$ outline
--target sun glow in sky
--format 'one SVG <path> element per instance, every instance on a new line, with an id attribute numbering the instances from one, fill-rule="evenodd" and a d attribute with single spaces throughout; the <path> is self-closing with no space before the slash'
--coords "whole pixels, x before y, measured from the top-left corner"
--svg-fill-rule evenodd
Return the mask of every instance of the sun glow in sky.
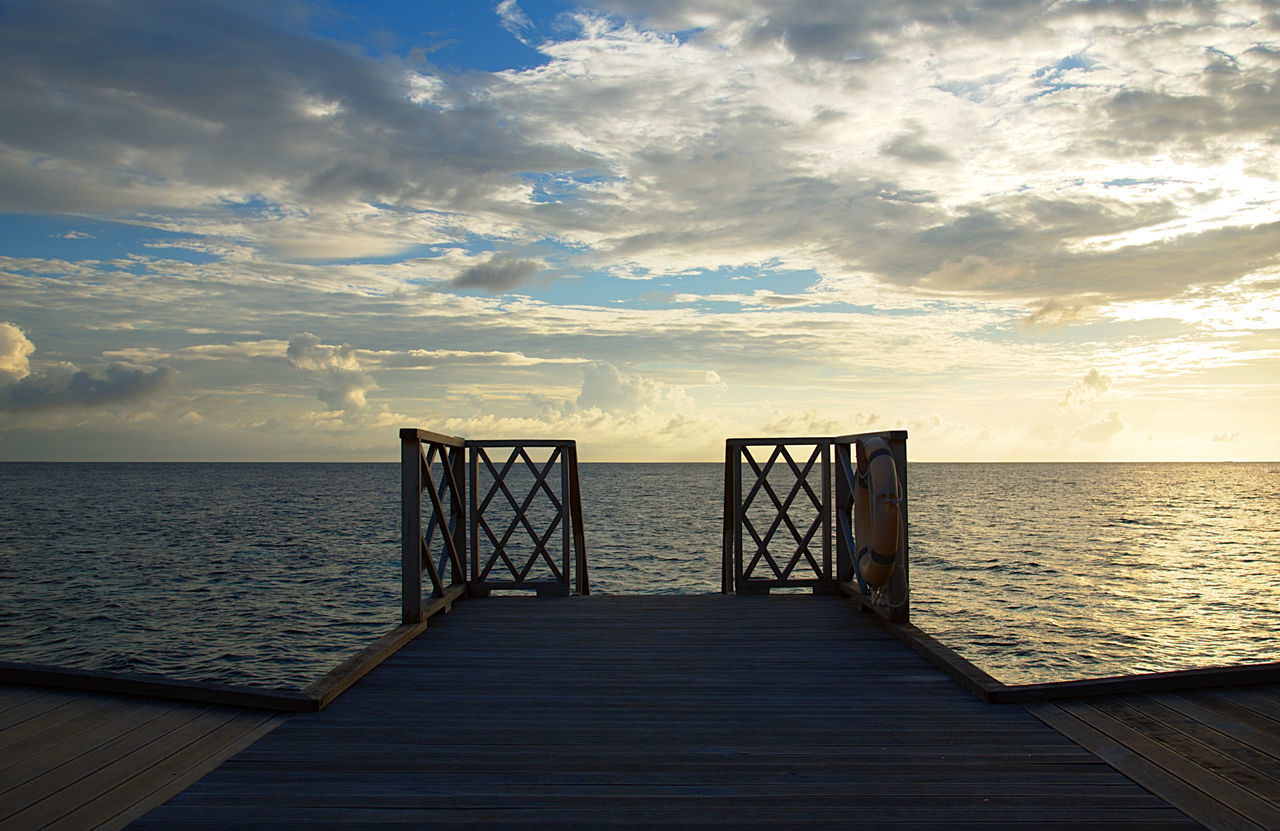
<path id="1" fill-rule="evenodd" d="M 0 459 L 389 460 L 398 456 L 396 427 L 417 426 L 471 438 L 575 437 L 583 460 L 718 460 L 727 436 L 833 434 L 907 428 L 912 460 L 1280 460 L 1280 12 L 1270 3 L 705 0 L 434 2 L 218 2 L 18 0 L 0 4 Z"/>

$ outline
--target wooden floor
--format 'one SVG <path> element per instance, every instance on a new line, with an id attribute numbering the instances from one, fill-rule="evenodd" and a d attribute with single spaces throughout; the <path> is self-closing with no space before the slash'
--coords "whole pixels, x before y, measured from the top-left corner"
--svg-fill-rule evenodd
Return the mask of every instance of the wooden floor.
<path id="1" fill-rule="evenodd" d="M 119 828 L 176 794 L 284 720 L 284 716 L 261 711 L 170 702 L 105 694 L 0 685 L 0 829 L 54 829 Z"/>
<path id="2" fill-rule="evenodd" d="M 319 714 L 297 715 L 131 826 L 141 829 L 353 828 L 381 826 L 582 828 L 679 826 L 774 827 L 865 824 L 871 827 L 1026 828 L 1179 828 L 1199 825 L 1021 707 L 981 703 L 847 602 L 836 597 L 684 597 L 496 598 L 464 602 Z"/>
<path id="3" fill-rule="evenodd" d="M 1133 779 L 1213 829 L 1280 829 L 1280 688 L 1270 685 L 1258 687 L 1140 695 L 1098 697 L 1028 705 L 1030 711 Z"/>

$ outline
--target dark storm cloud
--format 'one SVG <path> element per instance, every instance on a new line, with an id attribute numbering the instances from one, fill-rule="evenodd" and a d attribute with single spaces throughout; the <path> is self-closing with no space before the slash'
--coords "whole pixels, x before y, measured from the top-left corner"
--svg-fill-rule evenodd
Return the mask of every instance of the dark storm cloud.
<path id="1" fill-rule="evenodd" d="M 921 164 L 939 164 L 953 161 L 952 156 L 941 147 L 925 142 L 919 130 L 898 135 L 881 146 L 880 150 L 882 154 L 900 159 L 904 161 Z"/>
<path id="2" fill-rule="evenodd" d="M 508 258 L 501 256 L 496 256 L 485 262 L 468 268 L 451 281 L 451 285 L 456 288 L 475 288 L 496 293 L 510 291 L 530 281 L 537 273 L 543 269 L 543 265 L 533 260 Z"/>
<path id="3" fill-rule="evenodd" d="M 69 369 L 42 374 L 30 374 L 10 385 L 0 388 L 0 410 L 17 413 L 58 409 L 88 408 L 117 403 L 137 402 L 152 397 L 171 383 L 176 373 L 167 367 L 145 367 L 113 362 L 100 372 Z"/>

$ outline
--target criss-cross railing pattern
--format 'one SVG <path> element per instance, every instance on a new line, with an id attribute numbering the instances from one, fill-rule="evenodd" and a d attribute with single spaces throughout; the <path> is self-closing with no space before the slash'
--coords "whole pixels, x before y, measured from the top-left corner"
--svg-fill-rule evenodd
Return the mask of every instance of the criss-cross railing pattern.
<path id="1" fill-rule="evenodd" d="M 755 544 L 756 554 L 744 568 L 746 574 L 752 574 L 762 559 L 767 562 L 776 580 L 788 581 L 803 556 L 812 574 L 825 577 L 830 571 L 830 546 L 825 544 L 826 535 L 819 539 L 823 547 L 821 565 L 815 558 L 810 546 L 816 533 L 824 528 L 828 513 L 826 505 L 809 484 L 809 477 L 815 463 L 821 459 L 824 479 L 828 474 L 829 462 L 827 448 L 821 445 L 815 446 L 803 468 L 797 464 L 786 445 L 776 445 L 763 467 L 753 458 L 749 447 L 742 447 L 742 456 L 756 476 L 755 483 L 743 499 L 742 522 Z M 762 537 L 751 520 L 751 507 L 762 491 L 768 496 L 775 510 L 773 519 Z M 769 546 L 778 530 L 785 525 L 795 545 L 789 560 L 781 569 L 769 550 Z M 780 458 L 785 460 L 792 475 L 790 490 L 784 500 L 780 500 L 768 477 Z M 792 513 L 796 508 L 796 499 L 802 492 L 808 498 L 808 506 L 813 509 L 813 518 L 803 535 L 792 518 Z"/>
<path id="2" fill-rule="evenodd" d="M 576 548 L 581 531 L 581 506 L 577 476 L 576 447 L 573 441 L 469 441 L 470 455 L 471 518 L 473 591 L 487 592 L 493 589 L 534 587 L 541 593 L 570 594 L 571 544 Z M 501 465 L 494 462 L 489 450 L 509 447 L 510 453 Z M 529 453 L 530 447 L 550 450 L 547 460 L 537 463 Z M 580 589 L 585 587 L 585 561 L 578 567 Z M 560 543 L 553 557 L 551 542 L 558 532 Z"/>
<path id="3" fill-rule="evenodd" d="M 495 589 L 534 589 L 540 594 L 589 594 L 576 445 L 573 441 L 531 440 L 472 441 L 414 428 L 400 430 L 402 449 L 402 598 L 404 623 L 418 623 L 465 594 L 486 595 Z M 490 449 L 510 449 L 505 461 L 495 462 Z M 541 450 L 549 454 L 545 462 L 534 461 Z"/>
<path id="4" fill-rule="evenodd" d="M 892 449 L 903 495 L 901 511 L 905 523 L 906 463 L 906 434 L 904 430 L 833 437 L 731 439 L 726 441 L 722 592 L 748 594 L 766 593 L 775 588 L 808 587 L 815 591 L 847 590 L 867 597 L 873 606 L 895 620 L 907 620 L 908 564 L 905 532 L 890 585 L 882 589 L 868 589 L 857 570 L 855 556 L 865 542 L 857 539 L 854 493 L 867 465 L 864 443 L 872 437 L 886 441 Z"/>
<path id="5" fill-rule="evenodd" d="M 446 604 L 466 590 L 466 558 L 465 441 L 460 438 L 414 429 L 402 430 L 402 617 L 405 622 L 419 623 L 426 613 L 423 595 L 423 570 L 430 578 L 432 602 Z M 427 527 L 422 527 L 424 495 L 429 505 Z"/>
<path id="6" fill-rule="evenodd" d="M 725 505 L 735 505 L 731 517 L 726 515 L 726 532 L 732 522 L 734 584 L 739 594 L 785 586 L 809 586 L 832 581 L 830 518 L 830 443 L 808 439 L 771 439 L 763 440 L 729 440 L 726 462 L 729 475 L 725 485 L 734 492 Z M 790 447 L 812 446 L 803 464 L 797 462 Z M 752 446 L 771 448 L 763 465 L 752 452 Z M 810 481 L 818 464 L 821 494 L 815 491 Z M 755 478 L 745 477 L 744 464 Z M 743 532 L 751 539 L 748 547 Z M 787 534 L 778 534 L 785 527 Z"/>

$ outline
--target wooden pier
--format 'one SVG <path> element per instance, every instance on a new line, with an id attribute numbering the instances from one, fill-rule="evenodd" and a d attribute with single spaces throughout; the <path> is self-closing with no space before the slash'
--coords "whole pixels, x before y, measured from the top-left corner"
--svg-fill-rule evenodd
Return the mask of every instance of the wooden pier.
<path id="1" fill-rule="evenodd" d="M 573 442 L 471 442 L 415 429 L 403 431 L 403 625 L 302 693 L 277 695 L 176 685 L 175 694 L 205 703 L 154 702 L 99 692 L 71 693 L 0 687 L 0 829 L 119 827 L 146 829 L 474 827 L 580 828 L 869 826 L 913 828 L 1145 828 L 1280 829 L 1280 666 L 1018 687 L 1001 684 L 909 624 L 905 433 L 878 434 L 899 472 L 894 499 L 902 520 L 897 573 L 878 587 L 859 571 L 866 526 L 865 436 L 728 442 L 721 596 L 589 596 Z M 164 685 L 144 679 L 96 678 L 92 689 L 157 693 Z M 15 669 L 18 680 L 54 684 L 57 672 Z M 230 703 L 295 710 L 288 717 Z M 512 450 L 506 461 L 489 456 L 494 447 Z"/>
<path id="2" fill-rule="evenodd" d="M 493 599 L 463 605 L 317 715 L 291 720 L 136 824 L 137 828 L 224 829 L 246 824 L 355 828 L 385 825 L 581 828 L 716 824 L 754 827 L 861 822 L 872 824 L 1041 827 L 1068 817 L 1074 822 L 1168 829 L 1190 821 L 1018 707 L 983 705 L 849 604 L 833 597 L 652 597 Z"/>
<path id="3" fill-rule="evenodd" d="M 657 824 L 774 827 L 866 823 L 875 827 L 1170 828 L 1260 829 L 1280 827 L 1280 685 L 1068 699 L 1022 705 L 985 703 L 893 636 L 882 622 L 849 600 L 827 596 L 607 596 L 558 598 L 494 598 L 462 602 L 321 712 L 281 716 L 264 711 L 15 687 L 0 688 L 0 829 L 120 827 L 153 806 L 132 828 L 473 827 L 651 827 Z"/>
<path id="4" fill-rule="evenodd" d="M 140 829 L 271 827 L 653 827 L 657 825 L 755 827 L 866 824 L 872 827 L 1023 828 L 1274 828 L 1280 826 L 1280 699 L 1275 685 L 1251 690 L 1177 696 L 1182 740 L 1167 748 L 1173 727 L 1157 738 L 1142 735 L 1136 696 L 1029 705 L 983 703 L 890 634 L 875 617 L 837 597 L 614 597 L 553 599 L 497 598 L 463 603 L 320 713 L 296 715 L 133 826 Z M 1098 716 L 1127 727 L 1097 729 Z M 1213 697 L 1236 703 L 1214 710 Z M 1134 763 L 1148 767 L 1133 781 Z"/>

